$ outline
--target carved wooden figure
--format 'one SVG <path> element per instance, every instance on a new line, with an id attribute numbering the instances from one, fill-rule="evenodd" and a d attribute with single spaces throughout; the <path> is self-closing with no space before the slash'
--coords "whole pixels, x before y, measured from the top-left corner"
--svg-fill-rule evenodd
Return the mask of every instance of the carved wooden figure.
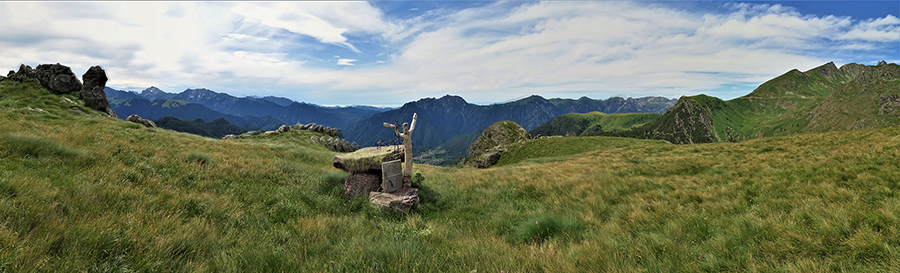
<path id="1" fill-rule="evenodd" d="M 413 163 L 411 135 L 414 131 L 417 118 L 417 114 L 413 113 L 412 122 L 411 126 L 407 123 L 403 123 L 402 127 L 403 130 L 402 134 L 399 130 L 395 125 L 385 122 L 383 125 L 386 127 L 394 129 L 395 133 L 403 139 L 404 149 L 404 156 L 405 164 L 403 172 L 405 178 L 411 178 L 412 174 L 412 167 Z"/>

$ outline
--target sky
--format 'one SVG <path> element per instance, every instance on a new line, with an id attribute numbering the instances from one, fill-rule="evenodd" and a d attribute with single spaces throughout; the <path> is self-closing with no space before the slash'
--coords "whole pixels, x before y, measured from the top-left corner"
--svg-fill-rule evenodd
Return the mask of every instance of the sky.
<path id="1" fill-rule="evenodd" d="M 140 91 L 153 85 L 172 94 L 191 88 L 204 88 L 237 96 L 277 96 L 320 105 L 353 105 L 396 106 L 426 97 L 458 95 L 476 104 L 500 103 L 535 95 L 551 98 L 592 98 L 662 96 L 674 99 L 684 95 L 708 94 L 728 100 L 747 94 L 762 83 L 795 68 L 805 71 L 832 61 L 839 66 L 848 63 L 900 62 L 900 1 L 513 1 L 427 1 L 171 2 L 104 2 L 34 1 L 0 2 L 0 69 L 14 70 L 21 64 L 60 63 L 71 67 L 79 77 L 92 65 L 101 65 L 110 79 L 106 86 L 122 90 Z"/>

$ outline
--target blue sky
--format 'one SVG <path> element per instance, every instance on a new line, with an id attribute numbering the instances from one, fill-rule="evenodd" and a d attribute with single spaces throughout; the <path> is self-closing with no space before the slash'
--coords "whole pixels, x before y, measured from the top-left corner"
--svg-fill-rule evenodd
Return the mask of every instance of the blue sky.
<path id="1" fill-rule="evenodd" d="M 154 85 L 168 92 L 180 92 L 187 88 L 206 88 L 239 96 L 278 96 L 323 105 L 361 105 L 398 106 L 411 100 L 454 94 L 479 104 L 502 102 L 535 94 L 550 98 L 591 98 L 659 96 L 674 98 L 702 93 L 728 99 L 747 94 L 761 83 L 795 68 L 805 71 L 828 62 L 874 64 L 881 60 L 900 63 L 900 1 L 547 1 L 460 1 L 234 2 L 25 2 L 0 2 L 0 67 L 15 69 L 20 64 L 60 63 L 68 65 L 79 75 L 93 65 L 102 65 L 110 77 L 109 87 L 138 91 Z"/>

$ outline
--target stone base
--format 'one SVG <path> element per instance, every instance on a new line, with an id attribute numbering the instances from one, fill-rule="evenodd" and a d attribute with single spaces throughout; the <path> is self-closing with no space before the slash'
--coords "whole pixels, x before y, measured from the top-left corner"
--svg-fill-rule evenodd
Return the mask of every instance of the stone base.
<path id="1" fill-rule="evenodd" d="M 403 213 L 407 213 L 411 208 L 419 204 L 418 189 L 405 187 L 393 193 L 371 192 L 369 194 L 369 200 L 372 205 L 384 212 L 395 211 Z"/>
<path id="2" fill-rule="evenodd" d="M 344 186 L 345 192 L 351 199 L 363 196 L 373 191 L 381 191 L 381 175 L 376 173 L 355 173 L 345 177 Z"/>

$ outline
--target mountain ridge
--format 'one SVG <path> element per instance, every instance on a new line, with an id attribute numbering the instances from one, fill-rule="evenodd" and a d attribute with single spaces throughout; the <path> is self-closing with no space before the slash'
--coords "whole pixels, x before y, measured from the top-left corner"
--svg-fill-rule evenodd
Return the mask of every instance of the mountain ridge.
<path id="1" fill-rule="evenodd" d="M 900 65 L 883 62 L 873 66 L 854 63 L 846 64 L 838 68 L 832 61 L 804 72 L 794 69 L 764 83 L 747 95 L 726 101 L 714 97 L 703 95 L 681 97 L 678 102 L 658 119 L 630 132 L 606 133 L 606 135 L 656 139 L 662 139 L 675 143 L 684 144 L 718 142 L 732 142 L 762 137 L 856 129 L 870 129 L 900 126 L 900 114 L 895 111 L 900 104 Z"/>

